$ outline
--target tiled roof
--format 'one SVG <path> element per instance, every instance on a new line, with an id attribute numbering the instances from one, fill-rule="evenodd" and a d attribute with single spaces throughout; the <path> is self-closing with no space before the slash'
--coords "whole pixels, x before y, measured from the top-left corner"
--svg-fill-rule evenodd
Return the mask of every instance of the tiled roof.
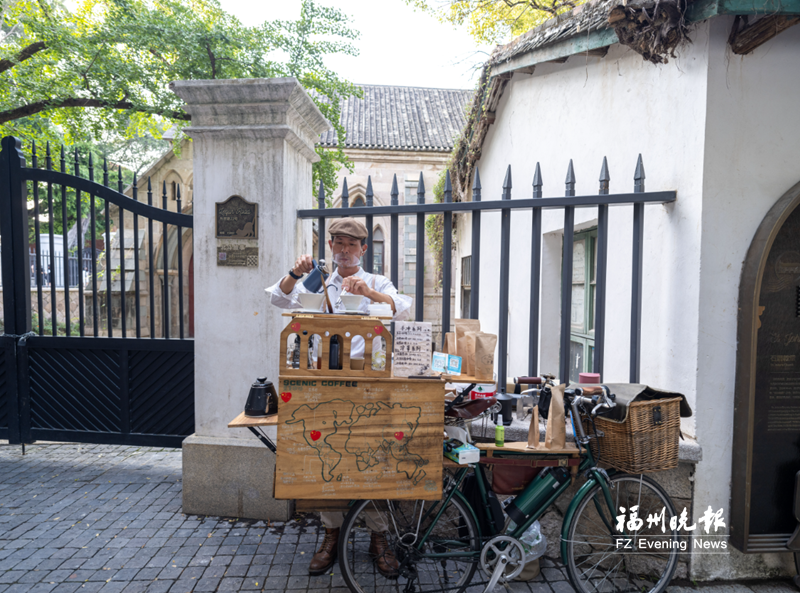
<path id="1" fill-rule="evenodd" d="M 515 57 L 535 49 L 582 34 L 586 34 L 590 32 L 610 28 L 608 21 L 608 14 L 616 6 L 622 3 L 618 0 L 590 0 L 590 1 L 547 21 L 503 46 L 497 46 L 490 59 L 492 65 L 501 64 Z"/>
<path id="2" fill-rule="evenodd" d="M 340 121 L 346 131 L 346 140 L 344 148 L 353 148 L 387 150 L 438 151 L 448 152 L 452 150 L 455 139 L 465 126 L 465 110 L 475 91 L 469 90 L 437 89 L 409 87 L 359 85 L 363 92 L 363 98 L 350 97 L 343 100 Z M 329 131 L 322 135 L 320 142 L 322 146 L 334 146 L 338 143 L 334 131 Z"/>

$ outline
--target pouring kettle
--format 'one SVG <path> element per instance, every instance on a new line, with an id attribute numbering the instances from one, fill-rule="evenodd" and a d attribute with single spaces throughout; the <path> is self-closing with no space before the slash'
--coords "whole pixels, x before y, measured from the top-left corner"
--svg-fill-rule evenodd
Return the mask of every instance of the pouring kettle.
<path id="1" fill-rule="evenodd" d="M 324 260 L 322 260 L 318 263 L 317 261 L 312 259 L 313 268 L 306 278 L 303 282 L 304 286 L 309 292 L 317 294 L 323 292 L 323 277 L 326 281 L 329 276 L 330 275 L 324 272 Z"/>
<path id="2" fill-rule="evenodd" d="M 262 417 L 277 414 L 278 402 L 277 404 L 278 395 L 272 382 L 267 380 L 267 377 L 259 377 L 251 386 L 244 410 L 245 416 L 252 417 Z"/>

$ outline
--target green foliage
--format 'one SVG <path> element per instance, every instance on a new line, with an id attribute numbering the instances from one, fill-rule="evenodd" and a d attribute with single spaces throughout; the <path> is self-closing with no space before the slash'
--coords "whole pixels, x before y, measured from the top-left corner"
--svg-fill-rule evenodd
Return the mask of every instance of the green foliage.
<path id="1" fill-rule="evenodd" d="M 42 335 L 46 335 L 53 336 L 52 317 L 45 317 L 43 321 L 42 330 Z M 31 316 L 31 327 L 33 332 L 38 333 L 39 329 L 39 316 L 36 311 L 32 311 Z M 56 335 L 61 336 L 67 336 L 67 331 L 66 325 L 64 322 L 57 320 L 56 323 Z M 72 327 L 73 336 L 77 328 Z"/>
<path id="2" fill-rule="evenodd" d="M 443 256 L 444 216 L 441 214 L 435 214 L 426 217 L 425 224 L 426 234 L 429 248 L 434 257 L 435 267 L 434 281 L 437 287 L 441 286 L 443 265 Z M 434 199 L 434 203 L 439 203 L 443 202 L 445 178 L 447 169 L 444 169 L 441 173 L 433 189 Z M 453 231 L 455 235 L 455 225 Z"/>
<path id="3" fill-rule="evenodd" d="M 349 29 L 348 17 L 336 9 L 317 6 L 312 0 L 303 0 L 301 16 L 298 21 L 277 21 L 249 28 L 224 11 L 216 0 L 80 0 L 75 10 L 68 10 L 56 0 L 0 0 L 0 135 L 14 134 L 26 141 L 57 142 L 61 133 L 68 145 L 94 138 L 160 138 L 167 127 L 176 127 L 176 146 L 180 144 L 182 128 L 191 120 L 179 98 L 167 87 L 171 81 L 189 79 L 297 77 L 343 140 L 345 131 L 339 126 L 340 99 L 356 92 L 355 87 L 324 66 L 324 57 L 335 53 L 356 54 L 350 41 L 358 35 Z M 317 150 L 322 160 L 314 166 L 315 180 L 323 180 L 333 192 L 336 168 L 349 163 L 341 150 Z"/>
<path id="4" fill-rule="evenodd" d="M 537 26 L 545 21 L 584 3 L 586 0 L 405 0 L 407 4 L 433 14 L 443 22 L 448 22 L 458 26 L 466 25 L 470 34 L 477 42 L 494 44 L 507 42 L 511 37 L 515 37 Z"/>

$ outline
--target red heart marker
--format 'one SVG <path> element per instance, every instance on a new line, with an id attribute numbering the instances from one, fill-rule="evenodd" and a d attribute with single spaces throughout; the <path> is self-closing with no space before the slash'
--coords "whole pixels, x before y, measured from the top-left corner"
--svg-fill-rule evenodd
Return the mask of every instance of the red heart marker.
<path id="1" fill-rule="evenodd" d="M 381 324 L 380 326 L 375 326 L 375 328 L 374 329 L 377 334 L 381 334 L 383 332 L 384 328 Z"/>
<path id="2" fill-rule="evenodd" d="M 399 441 L 403 439 L 404 435 L 405 434 L 401 431 L 399 431 L 394 433 L 395 438 Z"/>
<path id="3" fill-rule="evenodd" d="M 299 331 L 300 327 L 300 323 L 296 322 L 295 322 L 291 324 L 290 327 L 294 332 Z"/>
<path id="4" fill-rule="evenodd" d="M 310 435 L 313 441 L 317 441 L 320 437 L 321 436 L 321 432 L 316 430 L 312 430 L 310 433 Z"/>
<path id="5" fill-rule="evenodd" d="M 282 392 L 281 394 L 281 398 L 285 403 L 289 402 L 292 396 L 292 392 Z"/>

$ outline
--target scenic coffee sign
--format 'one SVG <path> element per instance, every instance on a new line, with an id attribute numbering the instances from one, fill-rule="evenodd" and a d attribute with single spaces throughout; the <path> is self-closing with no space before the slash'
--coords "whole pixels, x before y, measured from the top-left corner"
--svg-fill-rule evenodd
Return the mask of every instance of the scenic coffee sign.
<path id="1" fill-rule="evenodd" d="M 256 239 L 258 235 L 258 204 L 249 202 L 240 196 L 235 195 L 222 202 L 217 202 L 215 205 L 216 239 Z"/>
<path id="2" fill-rule="evenodd" d="M 800 193 L 784 196 L 767 215 L 756 234 L 745 261 L 740 292 L 739 342 L 734 419 L 733 464 L 731 510 L 731 543 L 741 551 L 751 553 L 784 551 L 797 525 L 794 515 L 795 477 L 800 468 Z"/>

